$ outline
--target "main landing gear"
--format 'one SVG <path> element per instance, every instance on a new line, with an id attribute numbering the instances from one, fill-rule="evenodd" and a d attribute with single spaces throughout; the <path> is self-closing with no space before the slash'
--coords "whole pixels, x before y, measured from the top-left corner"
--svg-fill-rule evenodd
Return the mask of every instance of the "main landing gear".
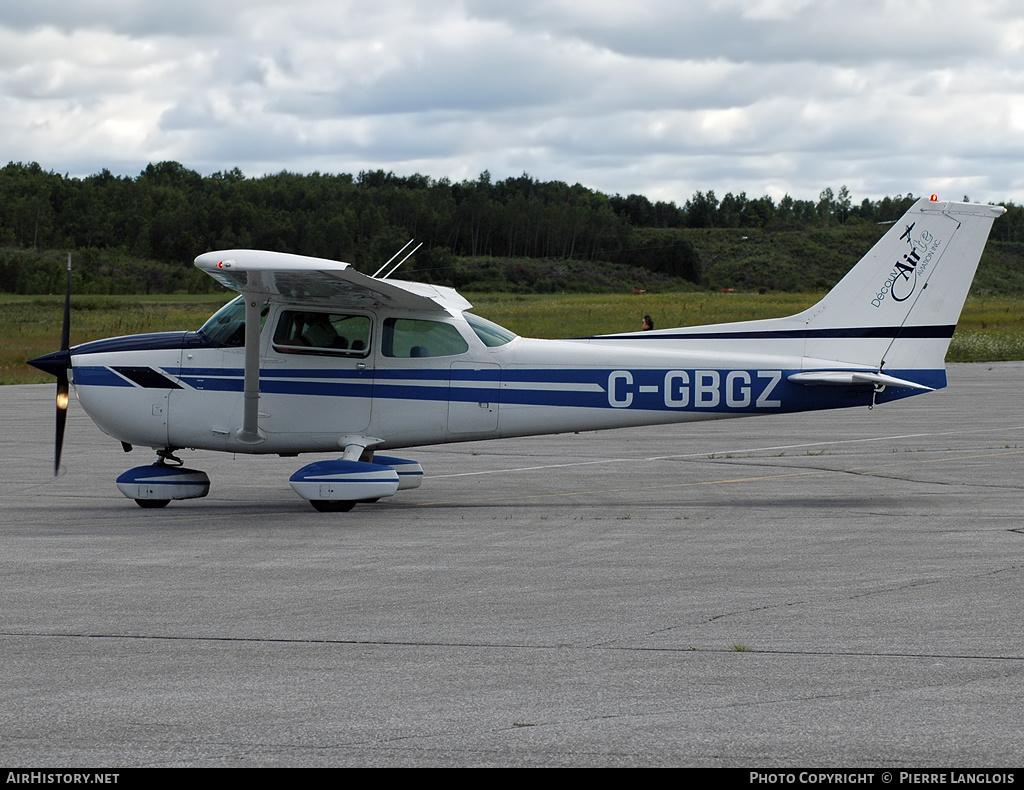
<path id="1" fill-rule="evenodd" d="M 329 513 L 342 512 L 348 512 L 352 510 L 356 504 L 356 500 L 309 500 L 312 507 L 319 512 Z"/>
<path id="2" fill-rule="evenodd" d="M 370 461 L 337 459 L 315 462 L 302 468 L 292 475 L 289 481 L 293 489 L 319 512 L 349 512 L 357 502 L 374 502 L 381 498 L 393 495 L 396 491 L 418 487 L 422 481 L 423 471 L 419 463 L 411 460 L 377 455 Z"/>
<path id="3" fill-rule="evenodd" d="M 315 462 L 300 469 L 290 477 L 291 487 L 317 511 L 328 513 L 348 512 L 358 503 L 369 503 L 394 494 L 398 490 L 417 488 L 423 480 L 423 469 L 417 461 L 377 455 L 372 462 L 338 459 Z M 205 472 L 186 468 L 170 449 L 158 450 L 159 458 L 155 463 L 130 469 L 117 478 L 117 487 L 127 498 L 132 499 L 142 508 L 153 509 L 165 507 L 173 500 L 207 497 L 210 489 L 210 479 Z"/>

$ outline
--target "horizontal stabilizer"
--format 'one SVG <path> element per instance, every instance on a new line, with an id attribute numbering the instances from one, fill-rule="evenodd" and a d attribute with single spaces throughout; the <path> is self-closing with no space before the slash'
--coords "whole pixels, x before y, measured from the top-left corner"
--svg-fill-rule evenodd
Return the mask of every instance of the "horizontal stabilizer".
<path id="1" fill-rule="evenodd" d="M 889 375 L 868 371 L 835 370 L 837 371 L 818 371 L 797 373 L 787 377 L 790 382 L 807 386 L 845 386 L 868 385 L 876 387 L 883 386 L 901 387 L 934 392 L 934 388 L 911 381 L 897 378 Z"/>

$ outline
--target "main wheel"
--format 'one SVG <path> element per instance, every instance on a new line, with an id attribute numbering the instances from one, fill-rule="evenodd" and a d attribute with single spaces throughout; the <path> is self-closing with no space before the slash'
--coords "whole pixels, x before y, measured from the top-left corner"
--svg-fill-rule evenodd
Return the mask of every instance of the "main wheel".
<path id="1" fill-rule="evenodd" d="M 356 502 L 351 500 L 310 500 L 310 504 L 319 512 L 348 512 L 355 506 Z"/>
<path id="2" fill-rule="evenodd" d="M 170 500 L 166 499 L 135 499 L 136 503 L 141 507 L 147 509 L 152 509 L 165 507 L 169 504 Z"/>

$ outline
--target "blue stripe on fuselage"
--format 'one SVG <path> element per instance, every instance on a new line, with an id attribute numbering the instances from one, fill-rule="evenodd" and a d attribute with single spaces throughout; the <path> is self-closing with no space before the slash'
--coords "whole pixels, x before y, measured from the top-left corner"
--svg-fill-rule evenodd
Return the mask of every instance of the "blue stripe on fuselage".
<path id="1" fill-rule="evenodd" d="M 600 341 L 652 341 L 675 340 L 729 340 L 818 339 L 931 338 L 950 339 L 953 335 L 956 325 L 937 325 L 933 326 L 897 326 L 808 329 L 743 330 L 711 331 L 692 332 L 667 330 L 655 332 L 636 332 L 614 335 L 605 335 L 573 338 L 577 340 Z"/>
<path id="2" fill-rule="evenodd" d="M 445 369 L 342 370 L 277 370 L 261 372 L 260 388 L 262 393 L 302 396 L 369 398 L 384 400 L 477 402 L 600 409 L 734 413 L 786 412 L 880 403 L 920 393 L 917 389 L 889 387 L 873 396 L 870 386 L 801 386 L 786 379 L 798 370 L 672 369 L 503 369 Z M 178 380 L 193 390 L 240 393 L 243 389 L 243 371 L 239 368 L 207 368 L 189 371 Z M 75 386 L 130 387 L 134 385 L 104 366 L 75 367 Z M 891 375 L 938 389 L 946 385 L 945 370 L 885 371 Z"/>
<path id="3" fill-rule="evenodd" d="M 115 373 L 109 368 L 102 366 L 74 366 L 73 371 L 73 379 L 76 387 L 90 386 L 97 387 L 105 387 L 134 388 L 136 385 Z"/>

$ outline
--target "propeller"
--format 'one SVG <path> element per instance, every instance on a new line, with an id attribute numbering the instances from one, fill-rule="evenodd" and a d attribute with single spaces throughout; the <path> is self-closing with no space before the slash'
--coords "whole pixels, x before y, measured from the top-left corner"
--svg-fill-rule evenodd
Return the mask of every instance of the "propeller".
<path id="1" fill-rule="evenodd" d="M 69 399 L 69 386 L 68 369 L 70 362 L 70 310 L 71 288 L 71 254 L 68 253 L 66 286 L 60 351 L 45 355 L 29 361 L 32 366 L 57 377 L 54 473 L 55 477 L 59 472 Z"/>
<path id="2" fill-rule="evenodd" d="M 54 476 L 58 475 L 64 437 L 69 397 L 69 383 L 67 369 L 67 364 L 70 360 L 69 350 L 70 346 L 70 319 L 71 281 L 71 253 L 68 253 L 65 296 L 60 350 L 64 356 L 66 361 L 57 376 L 55 448 L 54 465 Z"/>

